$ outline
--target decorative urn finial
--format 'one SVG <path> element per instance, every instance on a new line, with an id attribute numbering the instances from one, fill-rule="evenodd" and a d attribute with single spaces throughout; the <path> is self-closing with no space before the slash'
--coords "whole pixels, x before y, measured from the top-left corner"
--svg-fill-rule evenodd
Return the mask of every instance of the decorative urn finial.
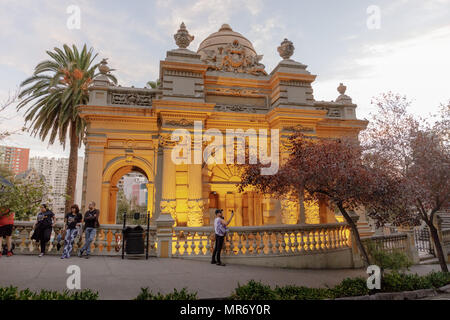
<path id="1" fill-rule="evenodd" d="M 174 34 L 174 38 L 176 43 L 179 48 L 183 48 L 184 49 L 188 47 L 190 43 L 194 40 L 194 36 L 190 35 L 184 23 L 185 22 L 182 22 L 176 34 Z"/>
<path id="2" fill-rule="evenodd" d="M 293 55 L 295 47 L 294 46 L 292 42 L 285 38 L 277 49 L 280 55 L 283 59 L 288 59 Z"/>
<path id="3" fill-rule="evenodd" d="M 102 59 L 98 67 L 99 70 L 101 74 L 105 75 L 109 72 L 110 72 L 111 69 L 108 67 L 107 62 L 107 58 L 103 58 L 105 59 Z"/>
<path id="4" fill-rule="evenodd" d="M 343 86 L 343 82 L 342 84 L 341 82 L 337 89 L 338 92 L 342 95 L 344 95 L 346 91 L 346 87 L 347 88 L 344 84 Z"/>
<path id="5" fill-rule="evenodd" d="M 337 90 L 339 93 L 340 94 L 336 100 L 336 102 L 342 103 L 345 104 L 351 104 L 352 102 L 352 98 L 347 95 L 345 95 L 345 93 L 347 88 L 343 83 L 339 83 L 341 84 L 337 87 Z"/>

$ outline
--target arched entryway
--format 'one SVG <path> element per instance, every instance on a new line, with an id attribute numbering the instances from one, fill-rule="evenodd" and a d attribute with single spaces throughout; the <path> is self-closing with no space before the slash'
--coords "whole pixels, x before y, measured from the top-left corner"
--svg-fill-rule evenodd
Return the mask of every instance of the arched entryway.
<path id="1" fill-rule="evenodd" d="M 117 198 L 119 190 L 118 184 L 121 178 L 129 173 L 136 172 L 141 174 L 145 177 L 147 181 L 146 185 L 147 189 L 147 210 L 153 216 L 154 206 L 154 174 L 152 166 L 144 159 L 134 157 L 130 158 L 116 158 L 108 164 L 103 173 L 102 192 L 102 203 L 101 208 L 107 212 L 103 212 L 100 216 L 100 223 L 111 224 L 116 224 L 117 204 Z"/>

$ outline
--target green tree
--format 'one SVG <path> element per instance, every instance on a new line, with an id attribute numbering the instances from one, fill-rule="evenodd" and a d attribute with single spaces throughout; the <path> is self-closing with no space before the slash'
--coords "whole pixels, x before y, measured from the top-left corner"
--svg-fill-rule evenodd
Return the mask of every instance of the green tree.
<path id="1" fill-rule="evenodd" d="M 67 212 L 73 203 L 76 181 L 76 176 L 79 147 L 85 132 L 85 122 L 79 117 L 78 105 L 87 104 L 89 96 L 88 89 L 93 80 L 98 76 L 103 74 L 96 71 L 100 63 L 93 63 L 98 55 L 93 53 L 93 48 L 87 49 L 85 44 L 80 52 L 75 45 L 71 47 L 64 45 L 63 50 L 55 47 L 53 51 L 46 52 L 51 59 L 40 62 L 35 68 L 33 75 L 21 83 L 20 101 L 17 107 L 18 111 L 27 105 L 28 109 L 25 114 L 25 124 L 30 123 L 28 128 L 32 134 L 37 135 L 44 141 L 47 137 L 52 145 L 57 139 L 65 148 L 67 137 L 69 135 L 70 147 L 69 164 L 67 182 L 67 198 L 65 206 Z M 116 78 L 109 71 L 105 75 L 116 84 Z"/>
<path id="2" fill-rule="evenodd" d="M 161 84 L 160 81 L 160 79 L 155 80 L 157 81 L 148 81 L 146 85 L 146 86 L 150 88 L 155 89 L 159 88 Z"/>
<path id="3" fill-rule="evenodd" d="M 0 189 L 0 208 L 9 208 L 11 212 L 15 212 L 15 220 L 28 220 L 28 218 L 36 213 L 39 206 L 42 202 L 46 193 L 48 192 L 45 182 L 43 178 L 36 180 L 27 180 L 29 179 L 12 180 L 10 184 L 1 184 Z"/>

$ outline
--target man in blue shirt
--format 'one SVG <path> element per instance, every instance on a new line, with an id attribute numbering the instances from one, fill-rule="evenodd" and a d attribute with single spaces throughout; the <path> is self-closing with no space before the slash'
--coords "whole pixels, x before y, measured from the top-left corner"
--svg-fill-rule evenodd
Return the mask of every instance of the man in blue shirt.
<path id="1" fill-rule="evenodd" d="M 223 214 L 223 209 L 217 209 L 215 212 L 216 217 L 214 221 L 215 239 L 215 244 L 211 264 L 216 264 L 220 266 L 225 266 L 225 264 L 221 263 L 220 256 L 221 251 L 223 246 L 224 238 L 228 230 L 227 226 L 231 221 L 234 215 L 234 211 L 233 210 L 229 221 L 225 222 Z"/>

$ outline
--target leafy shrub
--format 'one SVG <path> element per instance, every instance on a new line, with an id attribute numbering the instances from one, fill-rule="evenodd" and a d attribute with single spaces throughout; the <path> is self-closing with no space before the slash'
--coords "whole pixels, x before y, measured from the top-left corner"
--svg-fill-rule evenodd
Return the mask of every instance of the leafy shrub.
<path id="1" fill-rule="evenodd" d="M 369 290 L 367 287 L 367 280 L 361 277 L 355 278 L 346 278 L 337 285 L 330 290 L 333 292 L 334 297 L 341 297 L 360 296 L 369 294 Z"/>
<path id="2" fill-rule="evenodd" d="M 163 294 L 159 292 L 157 294 L 153 294 L 149 289 L 148 287 L 144 288 L 141 288 L 141 291 L 135 299 L 136 300 L 196 300 L 197 298 L 197 293 L 195 292 L 191 293 L 187 291 L 187 288 L 183 288 L 182 290 L 178 291 L 175 288 L 173 292 L 167 294 Z"/>
<path id="3" fill-rule="evenodd" d="M 65 290 L 62 292 L 47 290 L 43 289 L 39 292 L 34 292 L 27 288 L 23 290 L 19 291 L 17 287 L 9 286 L 10 287 L 0 288 L 0 300 L 98 300 L 98 293 L 94 292 L 89 289 L 78 291 L 73 291 Z"/>
<path id="4" fill-rule="evenodd" d="M 372 263 L 378 266 L 383 270 L 401 271 L 409 270 L 413 263 L 409 257 L 403 252 L 399 250 L 395 250 L 391 252 L 387 252 L 382 249 L 380 244 L 378 244 L 375 242 L 370 240 L 365 242 L 369 257 Z"/>
<path id="5" fill-rule="evenodd" d="M 274 291 L 277 295 L 279 299 L 286 300 L 317 300 L 333 298 L 334 297 L 333 293 L 330 289 L 326 288 L 311 288 L 300 286 L 301 287 L 290 285 L 282 287 L 276 287 Z"/>
<path id="6" fill-rule="evenodd" d="M 450 273 L 446 272 L 431 272 L 425 276 L 429 285 L 434 288 L 437 288 L 450 284 Z"/>
<path id="7" fill-rule="evenodd" d="M 416 274 L 404 274 L 396 272 L 392 272 L 384 275 L 382 279 L 381 286 L 383 292 L 388 292 L 410 291 L 414 290 L 436 288 L 443 286 L 450 283 L 450 274 L 441 272 L 432 272 L 424 276 L 420 276 Z"/>
<path id="8" fill-rule="evenodd" d="M 273 300 L 278 298 L 277 294 L 273 291 L 269 285 L 265 285 L 260 282 L 257 282 L 251 279 L 247 284 L 243 285 L 238 284 L 238 286 L 233 293 L 230 298 L 236 300 Z"/>

